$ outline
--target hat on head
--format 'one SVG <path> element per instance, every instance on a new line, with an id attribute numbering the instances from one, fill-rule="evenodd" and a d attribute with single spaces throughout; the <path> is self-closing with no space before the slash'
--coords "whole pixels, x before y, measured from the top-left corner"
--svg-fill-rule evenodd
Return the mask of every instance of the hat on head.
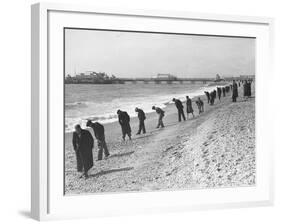
<path id="1" fill-rule="evenodd" d="M 91 120 L 87 120 L 86 126 L 89 127 L 91 126 L 92 122 Z"/>
<path id="2" fill-rule="evenodd" d="M 81 129 L 81 128 L 80 124 L 76 124 L 75 127 L 75 129 Z"/>

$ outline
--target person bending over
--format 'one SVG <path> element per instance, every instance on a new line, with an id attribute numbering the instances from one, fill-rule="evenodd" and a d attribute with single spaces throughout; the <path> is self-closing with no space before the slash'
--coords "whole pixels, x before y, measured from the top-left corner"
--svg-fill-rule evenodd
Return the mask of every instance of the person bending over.
<path id="1" fill-rule="evenodd" d="M 137 114 L 138 112 L 139 125 L 139 129 L 137 133 L 137 135 L 141 134 L 141 130 L 142 131 L 144 135 L 146 133 L 145 124 L 144 122 L 146 118 L 145 114 L 143 110 L 137 107 L 136 106 L 135 111 Z"/>
<path id="2" fill-rule="evenodd" d="M 155 110 L 158 115 L 159 115 L 158 120 L 158 124 L 156 128 L 160 128 L 159 127 L 163 128 L 164 126 L 163 120 L 164 114 L 165 113 L 161 108 L 153 106 L 152 109 Z"/>
<path id="3" fill-rule="evenodd" d="M 178 121 L 181 122 L 181 118 L 182 116 L 183 120 L 186 120 L 184 113 L 184 108 L 181 101 L 178 99 L 173 98 L 173 102 L 174 102 L 178 111 Z"/>
<path id="4" fill-rule="evenodd" d="M 96 160 L 102 160 L 103 154 L 104 152 L 106 158 L 110 155 L 108 149 L 105 139 L 105 135 L 104 126 L 98 122 L 94 122 L 94 124 L 92 121 L 88 120 L 86 124 L 87 127 L 91 127 L 93 129 L 96 140 L 97 138 L 98 150 L 98 159 Z"/>
<path id="5" fill-rule="evenodd" d="M 126 134 L 128 136 L 131 141 L 131 130 L 130 121 L 130 117 L 126 111 L 117 110 L 119 111 L 117 111 L 119 123 L 121 127 L 122 133 L 122 137 L 125 142 L 125 140 Z"/>

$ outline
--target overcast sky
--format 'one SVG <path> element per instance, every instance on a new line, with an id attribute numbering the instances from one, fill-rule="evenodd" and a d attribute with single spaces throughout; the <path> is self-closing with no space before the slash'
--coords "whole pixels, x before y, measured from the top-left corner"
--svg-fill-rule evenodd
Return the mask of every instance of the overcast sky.
<path id="1" fill-rule="evenodd" d="M 88 71 L 104 72 L 110 75 L 114 74 L 118 77 L 152 77 L 159 73 L 168 73 L 176 75 L 179 77 L 214 77 L 217 73 L 223 76 L 255 75 L 255 40 L 248 38 L 238 38 L 185 35 L 161 34 L 126 32 L 66 29 L 65 33 L 65 66 L 66 74 L 75 75 L 73 74 Z"/>

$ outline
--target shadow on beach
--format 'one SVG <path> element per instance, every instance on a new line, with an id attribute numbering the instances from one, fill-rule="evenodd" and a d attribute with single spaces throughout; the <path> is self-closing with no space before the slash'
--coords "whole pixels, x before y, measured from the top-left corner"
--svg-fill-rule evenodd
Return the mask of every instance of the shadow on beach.
<path id="1" fill-rule="evenodd" d="M 125 171 L 129 171 L 135 168 L 133 167 L 126 167 L 124 168 L 114 169 L 103 171 L 101 171 L 95 174 L 91 175 L 88 176 L 90 177 L 98 177 L 108 174 L 112 173 Z"/>
<path id="2" fill-rule="evenodd" d="M 134 151 L 129 151 L 131 152 L 127 152 L 118 154 L 114 154 L 110 156 L 110 158 L 119 157 L 128 156 L 134 153 Z"/>

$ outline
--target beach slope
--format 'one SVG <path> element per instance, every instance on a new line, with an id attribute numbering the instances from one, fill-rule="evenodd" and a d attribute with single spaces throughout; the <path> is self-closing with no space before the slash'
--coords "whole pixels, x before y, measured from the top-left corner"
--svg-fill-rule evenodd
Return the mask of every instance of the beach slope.
<path id="1" fill-rule="evenodd" d="M 255 185 L 255 97 L 246 100 L 239 98 L 237 103 L 232 103 L 230 95 L 210 107 L 205 101 L 205 112 L 201 115 L 196 114 L 196 118 L 191 118 L 184 122 L 177 122 L 177 113 L 168 113 L 164 120 L 166 127 L 162 129 L 155 129 L 157 117 L 154 113 L 147 117 L 147 129 L 152 131 L 138 137 L 134 136 L 132 141 L 121 142 L 120 137 L 120 128 L 117 123 L 105 126 L 105 130 L 110 130 L 110 134 L 106 137 L 111 155 L 108 159 L 96 162 L 89 173 L 89 180 L 79 179 L 80 174 L 76 172 L 76 163 L 73 150 L 71 146 L 71 134 L 66 134 L 65 163 L 65 191 L 66 195 L 73 194 L 90 193 L 165 190 L 204 188 L 250 186 Z M 132 129 L 137 131 L 137 120 L 132 119 Z M 95 145 L 94 154 L 94 159 L 97 158 L 97 149 Z M 175 111 L 174 107 L 167 110 Z"/>

